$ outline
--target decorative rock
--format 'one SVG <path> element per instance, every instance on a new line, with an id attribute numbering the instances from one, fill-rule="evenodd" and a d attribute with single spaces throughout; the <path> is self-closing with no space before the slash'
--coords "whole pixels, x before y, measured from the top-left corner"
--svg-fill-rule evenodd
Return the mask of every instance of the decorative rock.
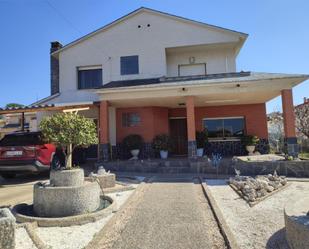
<path id="1" fill-rule="evenodd" d="M 2 208 L 4 209 L 0 209 L 0 248 L 3 249 L 14 249 L 15 247 L 15 218 L 12 214 L 8 208 Z"/>
<path id="2" fill-rule="evenodd" d="M 267 186 L 266 190 L 268 191 L 266 192 L 270 192 L 274 191 L 274 187 L 270 186 Z"/>
<path id="3" fill-rule="evenodd" d="M 84 180 L 84 171 L 81 169 L 71 169 L 69 170 L 52 170 L 50 173 L 50 184 L 56 187 L 73 186 L 80 186 L 83 184 Z"/>
<path id="4" fill-rule="evenodd" d="M 241 176 L 237 175 L 233 178 L 229 178 L 229 183 L 237 188 L 242 194 L 240 194 L 244 199 L 250 202 L 254 202 L 260 198 L 266 196 L 268 192 L 269 193 L 287 184 L 287 182 L 286 178 L 278 176 L 275 170 L 274 175 L 270 174 L 266 176 L 256 176 L 256 178 Z"/>

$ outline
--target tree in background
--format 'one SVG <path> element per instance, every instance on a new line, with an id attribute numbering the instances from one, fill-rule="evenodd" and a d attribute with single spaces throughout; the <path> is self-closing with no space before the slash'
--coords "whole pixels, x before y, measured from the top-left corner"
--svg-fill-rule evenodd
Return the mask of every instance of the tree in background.
<path id="1" fill-rule="evenodd" d="M 5 108 L 20 108 L 24 107 L 24 105 L 17 103 L 10 103 L 6 105 Z"/>
<path id="2" fill-rule="evenodd" d="M 70 169 L 72 166 L 72 154 L 75 148 L 80 146 L 83 147 L 87 147 L 93 144 L 97 144 L 98 141 L 95 123 L 91 120 L 77 114 L 73 113 L 60 113 L 54 115 L 50 117 L 46 117 L 41 121 L 40 126 L 44 139 L 62 148 L 65 152 L 65 164 L 67 169 Z"/>
<path id="3" fill-rule="evenodd" d="M 277 152 L 283 152 L 284 148 L 284 133 L 283 118 L 282 113 L 278 112 L 279 111 L 275 111 L 269 114 L 268 115 L 268 125 L 269 139 L 270 147 Z"/>
<path id="4" fill-rule="evenodd" d="M 296 126 L 297 129 L 299 133 L 301 133 L 304 137 L 305 138 L 309 139 L 309 104 L 303 104 L 296 107 L 295 108 Z"/>

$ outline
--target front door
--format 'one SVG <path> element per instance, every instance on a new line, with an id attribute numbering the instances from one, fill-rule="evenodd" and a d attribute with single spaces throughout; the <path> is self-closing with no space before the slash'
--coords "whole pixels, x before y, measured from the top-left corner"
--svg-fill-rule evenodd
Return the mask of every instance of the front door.
<path id="1" fill-rule="evenodd" d="M 170 119 L 170 134 L 172 142 L 172 148 L 171 153 L 174 155 L 186 155 L 187 153 L 187 121 L 184 117 L 180 119 Z"/>

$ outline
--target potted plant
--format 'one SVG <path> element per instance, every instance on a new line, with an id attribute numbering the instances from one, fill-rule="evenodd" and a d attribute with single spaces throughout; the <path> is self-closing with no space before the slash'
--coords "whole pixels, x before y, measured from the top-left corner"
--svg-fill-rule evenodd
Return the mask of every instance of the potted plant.
<path id="1" fill-rule="evenodd" d="M 153 146 L 154 150 L 158 151 L 160 153 L 160 157 L 163 159 L 166 159 L 168 156 L 168 152 L 170 148 L 171 144 L 171 140 L 169 136 L 166 134 L 160 134 L 162 135 L 157 135 L 153 140 Z"/>
<path id="2" fill-rule="evenodd" d="M 245 135 L 247 136 L 243 136 L 241 140 L 242 140 L 242 143 L 245 147 L 248 152 L 249 155 L 253 155 L 255 150 L 255 148 L 259 141 L 259 138 L 257 136 L 251 135 Z"/>
<path id="3" fill-rule="evenodd" d="M 132 156 L 133 157 L 129 160 L 137 159 L 141 148 L 143 144 L 143 139 L 140 135 L 136 134 L 131 134 L 124 138 L 123 143 L 124 147 L 129 150 Z"/>
<path id="4" fill-rule="evenodd" d="M 197 131 L 196 134 L 196 139 L 197 151 L 197 155 L 198 157 L 202 157 L 204 153 L 204 149 L 205 145 L 208 140 L 207 132 L 205 128 L 204 130 L 200 131 Z"/>

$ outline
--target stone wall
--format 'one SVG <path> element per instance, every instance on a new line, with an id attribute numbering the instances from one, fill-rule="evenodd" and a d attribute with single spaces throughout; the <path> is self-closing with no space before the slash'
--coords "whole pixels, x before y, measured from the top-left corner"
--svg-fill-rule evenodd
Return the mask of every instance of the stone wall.
<path id="1" fill-rule="evenodd" d="M 309 160 L 297 161 L 275 161 L 253 162 L 255 161 L 250 162 L 246 162 L 239 160 L 232 163 L 233 167 L 241 171 L 241 175 L 246 175 L 250 176 L 257 175 L 261 175 L 272 174 L 276 170 L 279 175 L 283 175 L 291 177 L 309 177 Z"/>

